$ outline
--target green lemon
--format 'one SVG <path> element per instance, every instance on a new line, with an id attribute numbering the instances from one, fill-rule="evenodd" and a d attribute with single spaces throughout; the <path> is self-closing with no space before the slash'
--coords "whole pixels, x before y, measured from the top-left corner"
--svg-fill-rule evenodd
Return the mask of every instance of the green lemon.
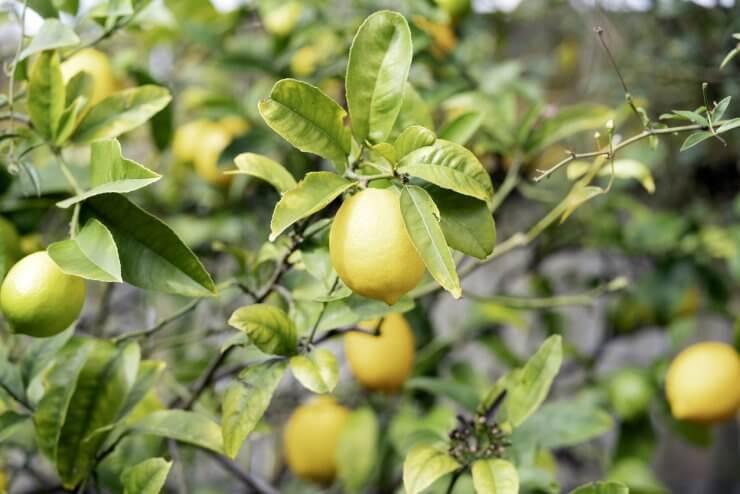
<path id="1" fill-rule="evenodd" d="M 79 316 L 85 300 L 85 284 L 83 279 L 63 272 L 44 250 L 25 257 L 15 264 L 8 273 L 0 289 L 0 309 L 8 322 L 15 332 L 37 337 L 49 337 L 61 332 L 71 325 Z"/>
<path id="2" fill-rule="evenodd" d="M 636 369 L 622 369 L 613 375 L 609 380 L 607 384 L 607 388 L 609 399 L 614 409 L 618 416 L 625 420 L 631 420 L 640 416 L 646 412 L 654 393 L 654 391 L 649 379 L 644 373 Z"/>

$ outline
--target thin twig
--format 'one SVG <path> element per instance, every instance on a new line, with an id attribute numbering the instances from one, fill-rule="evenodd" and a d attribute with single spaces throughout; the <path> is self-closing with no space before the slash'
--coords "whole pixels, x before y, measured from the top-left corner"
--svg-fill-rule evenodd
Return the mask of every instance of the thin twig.
<path id="1" fill-rule="evenodd" d="M 149 337 L 162 329 L 172 322 L 186 315 L 195 309 L 199 303 L 204 299 L 199 298 L 191 301 L 169 316 L 163 319 L 151 327 L 143 330 L 130 332 L 119 336 L 113 339 L 114 344 L 133 338 Z"/>
<path id="2" fill-rule="evenodd" d="M 176 470 L 175 473 L 175 478 L 178 488 L 178 494 L 188 494 L 188 488 L 185 476 L 184 467 L 180 459 L 179 451 L 177 443 L 174 439 L 168 439 L 167 443 L 171 458 L 174 464 Z"/>
<path id="3" fill-rule="evenodd" d="M 232 475 L 252 491 L 261 494 L 279 494 L 279 491 L 270 485 L 265 481 L 253 475 L 243 471 L 232 461 L 214 452 L 203 449 L 210 456 L 226 471 Z"/>

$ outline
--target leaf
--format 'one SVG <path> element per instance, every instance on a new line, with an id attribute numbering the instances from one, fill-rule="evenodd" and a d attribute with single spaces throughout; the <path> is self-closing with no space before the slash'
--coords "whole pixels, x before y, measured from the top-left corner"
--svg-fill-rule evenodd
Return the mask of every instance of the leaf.
<path id="1" fill-rule="evenodd" d="M 161 437 L 174 439 L 178 441 L 190 444 L 219 453 L 223 453 L 223 443 L 221 427 L 207 417 L 195 412 L 174 409 L 157 411 L 146 416 L 132 425 L 132 429 L 138 432 L 155 435 Z"/>
<path id="2" fill-rule="evenodd" d="M 475 391 L 469 387 L 463 386 L 456 382 L 440 378 L 426 377 L 420 376 L 408 380 L 405 385 L 406 389 L 419 390 L 423 390 L 428 392 L 435 396 L 441 397 L 444 396 L 456 402 L 461 405 L 466 409 L 471 411 L 475 409 L 479 403 L 479 397 Z"/>
<path id="3" fill-rule="evenodd" d="M 473 482 L 476 494 L 519 494 L 519 478 L 516 468 L 511 462 L 501 459 L 489 459 L 485 460 L 481 459 L 474 462 L 472 466 L 472 470 Z"/>
<path id="4" fill-rule="evenodd" d="M 287 361 L 282 359 L 274 359 L 248 367 L 240 373 L 239 377 L 231 383 L 224 394 L 222 406 L 222 430 L 224 449 L 225 454 L 232 458 L 236 457 L 242 445 L 261 419 L 268 407 L 273 395 L 283 376 L 287 366 Z"/>
<path id="5" fill-rule="evenodd" d="M 513 432 L 512 442 L 519 447 L 537 447 L 549 449 L 573 446 L 602 435 L 611 430 L 614 425 L 612 418 L 607 412 L 592 404 L 584 403 L 579 399 L 569 400 L 555 401 L 544 405 L 538 410 L 525 422 Z"/>
<path id="6" fill-rule="evenodd" d="M 215 286 L 210 276 L 196 256 L 165 223 L 141 209 L 122 195 L 107 193 L 89 198 L 85 203 L 85 208 L 106 225 L 113 235 L 118 249 L 121 262 L 123 280 L 133 285 L 150 290 L 196 297 L 210 296 L 214 291 Z"/>
<path id="7" fill-rule="evenodd" d="M 0 348 L 0 389 L 8 391 L 17 397 L 24 398 L 26 393 L 18 366 L 9 360 L 8 351 L 3 344 Z"/>
<path id="8" fill-rule="evenodd" d="M 400 13 L 385 10 L 377 12 L 367 17 L 358 30 L 353 40 L 350 50 L 346 78 L 346 95 L 353 133 L 359 142 L 363 143 L 367 140 L 374 143 L 384 141 L 390 133 L 401 109 L 405 85 L 408 75 L 413 54 L 411 34 L 407 21 Z"/>
<path id="9" fill-rule="evenodd" d="M 75 339 L 63 348 L 57 356 L 55 363 L 46 376 L 46 386 L 44 394 L 40 400 L 33 415 L 33 419 L 36 431 L 36 440 L 39 448 L 52 463 L 56 463 L 57 451 L 57 446 L 79 375 L 93 347 L 92 342 L 87 340 Z"/>
<path id="10" fill-rule="evenodd" d="M 740 53 L 740 46 L 737 46 L 733 49 L 725 56 L 720 65 L 720 70 L 721 70 L 733 59 L 734 59 L 737 54 Z"/>
<path id="11" fill-rule="evenodd" d="M 162 458 L 151 458 L 128 468 L 124 470 L 121 476 L 121 481 L 124 488 L 124 494 L 158 494 L 164 486 L 169 472 L 172 465 L 172 461 L 167 461 Z"/>
<path id="12" fill-rule="evenodd" d="M 680 150 L 682 152 L 689 149 L 706 140 L 712 137 L 714 135 L 708 131 L 700 131 L 691 134 L 686 138 L 681 147 Z"/>
<path id="13" fill-rule="evenodd" d="M 339 366 L 335 357 L 329 350 L 323 349 L 315 349 L 309 353 L 290 358 L 290 364 L 291 370 L 295 378 L 306 388 L 315 393 L 329 393 L 333 391 L 339 379 Z"/>
<path id="14" fill-rule="evenodd" d="M 280 308 L 266 304 L 255 304 L 239 308 L 232 314 L 228 322 L 229 325 L 246 333 L 250 341 L 262 351 L 268 354 L 287 356 L 294 355 L 297 350 L 297 339 L 295 325 L 286 313 Z"/>
<path id="15" fill-rule="evenodd" d="M 570 494 L 629 494 L 629 489 L 624 485 L 617 482 L 605 481 L 603 482 L 594 482 L 579 487 L 571 491 Z"/>
<path id="16" fill-rule="evenodd" d="M 444 451 L 434 446 L 421 445 L 413 448 L 408 454 L 404 462 L 403 469 L 403 482 L 407 494 L 417 494 L 421 492 L 441 477 L 461 467 L 460 464 Z"/>
<path id="17" fill-rule="evenodd" d="M 284 79 L 274 84 L 269 98 L 259 102 L 258 109 L 266 124 L 297 149 L 319 155 L 333 162 L 340 172 L 344 171 L 350 148 L 350 133 L 343 123 L 346 113 L 336 102 L 312 85 L 292 79 Z"/>
<path id="18" fill-rule="evenodd" d="M 30 417 L 27 415 L 17 413 L 11 410 L 6 410 L 0 414 L 0 442 L 4 442 L 7 438 L 11 436 L 17 426 L 27 421 Z"/>
<path id="19" fill-rule="evenodd" d="M 65 273 L 96 281 L 109 282 L 122 282 L 120 261 L 117 248 L 112 235 L 108 229 L 96 219 L 90 219 L 74 238 L 50 244 L 47 249 L 50 256 L 54 261 Z"/>
<path id="20" fill-rule="evenodd" d="M 120 142 L 116 139 L 107 139 L 93 142 L 91 146 L 91 177 L 92 189 L 76 196 L 57 203 L 57 207 L 66 208 L 92 197 L 108 193 L 128 193 L 145 187 L 160 180 L 161 176 L 138 163 L 123 157 Z"/>
<path id="21" fill-rule="evenodd" d="M 727 96 L 718 102 L 714 108 L 711 113 L 713 122 L 717 122 L 721 120 L 725 113 L 730 103 L 732 98 L 731 96 Z"/>
<path id="22" fill-rule="evenodd" d="M 81 42 L 75 31 L 57 19 L 53 18 L 46 18 L 28 46 L 22 50 L 19 56 L 19 61 L 26 59 L 31 55 L 39 52 L 77 45 Z"/>
<path id="23" fill-rule="evenodd" d="M 461 296 L 462 292 L 454 261 L 435 213 L 439 214 L 436 206 L 427 192 L 419 186 L 406 185 L 401 194 L 400 204 L 405 226 L 409 236 L 431 275 L 447 290 L 457 299 Z"/>
<path id="24" fill-rule="evenodd" d="M 708 122 L 706 118 L 702 115 L 694 111 L 674 110 L 673 113 L 683 118 L 684 119 L 703 126 L 708 126 Z"/>
<path id="25" fill-rule="evenodd" d="M 419 125 L 429 129 L 434 129 L 434 122 L 431 110 L 429 106 L 410 83 L 407 82 L 404 87 L 403 101 L 402 106 L 394 127 L 394 133 L 399 133 L 405 129 L 413 125 Z"/>
<path id="26" fill-rule="evenodd" d="M 448 245 L 452 248 L 466 254 L 482 260 L 488 257 L 493 251 L 496 241 L 496 232 L 493 216 L 485 203 L 477 199 L 457 194 L 451 191 L 433 186 L 425 187 L 440 211 L 440 225 Z"/>
<path id="27" fill-rule="evenodd" d="M 560 222 L 562 223 L 580 206 L 594 198 L 605 193 L 605 190 L 600 187 L 594 186 L 578 186 L 568 197 L 564 207 Z"/>
<path id="28" fill-rule="evenodd" d="M 154 385 L 162 372 L 166 366 L 165 362 L 154 360 L 145 360 L 140 362 L 138 372 L 135 380 L 126 398 L 126 400 L 119 414 L 119 420 L 127 416 L 146 395 Z"/>
<path id="29" fill-rule="evenodd" d="M 105 340 L 94 340 L 94 346 L 78 377 L 76 385 L 59 438 L 56 459 L 57 470 L 64 486 L 68 488 L 75 486 L 87 477 L 94 465 L 96 454 L 108 436 L 108 432 L 96 432 L 115 423 L 136 377 L 140 360 L 140 349 L 137 343 L 131 343 L 120 349 Z"/>
<path id="30" fill-rule="evenodd" d="M 554 335 L 548 338 L 522 368 L 515 371 L 506 388 L 508 392 L 502 406 L 506 412 L 506 419 L 514 428 L 523 423 L 531 414 L 535 412 L 545 399 L 562 362 L 562 336 Z"/>
<path id="31" fill-rule="evenodd" d="M 439 132 L 440 138 L 457 143 L 457 144 L 464 145 L 468 142 L 481 126 L 483 119 L 482 113 L 475 111 L 470 111 L 461 114 L 452 120 L 446 123 Z"/>
<path id="32" fill-rule="evenodd" d="M 729 120 L 722 125 L 718 128 L 716 129 L 716 133 L 719 134 L 723 133 L 736 128 L 740 126 L 740 118 L 735 118 Z"/>
<path id="33" fill-rule="evenodd" d="M 393 305 L 389 306 L 384 302 L 365 298 L 354 294 L 341 300 L 332 301 L 327 304 L 317 328 L 318 331 L 322 331 L 334 329 L 341 326 L 347 326 L 354 325 L 363 321 L 379 318 L 391 313 L 403 313 L 411 310 L 414 306 L 413 300 L 409 298 L 403 298 Z"/>
<path id="34" fill-rule="evenodd" d="M 72 138 L 79 143 L 88 143 L 94 140 L 113 138 L 140 126 L 165 107 L 171 101 L 171 95 L 167 89 L 153 85 L 145 85 L 117 92 L 104 99 L 91 108 L 78 127 Z"/>
<path id="35" fill-rule="evenodd" d="M 583 131 L 595 129 L 603 127 L 607 121 L 614 118 L 614 112 L 606 106 L 587 103 L 582 103 L 560 108 L 555 116 L 547 119 L 531 133 L 527 148 L 528 154 L 535 154 L 549 145 Z"/>
<path id="36" fill-rule="evenodd" d="M 45 139 L 51 141 L 55 138 L 61 117 L 64 111 L 65 99 L 65 88 L 61 71 L 59 54 L 54 50 L 40 54 L 31 67 L 29 76 L 28 97 L 28 106 L 30 117 L 36 131 Z"/>
<path id="37" fill-rule="evenodd" d="M 420 178 L 440 187 L 465 195 L 479 199 L 489 204 L 492 198 L 493 187 L 488 173 L 472 152 L 453 142 L 437 139 L 434 145 L 421 148 L 414 151 L 407 155 L 399 161 L 398 172 Z"/>
<path id="38" fill-rule="evenodd" d="M 281 193 L 285 193 L 289 190 L 294 188 L 297 184 L 294 178 L 282 165 L 271 159 L 262 155 L 251 153 L 242 153 L 233 160 L 239 170 L 231 170 L 224 172 L 227 174 L 243 174 L 256 177 L 269 183 Z"/>
<path id="39" fill-rule="evenodd" d="M 72 134 L 76 128 L 87 106 L 88 100 L 84 97 L 76 97 L 65 109 L 60 118 L 58 128 L 54 142 L 58 145 L 64 144 Z"/>
<path id="40" fill-rule="evenodd" d="M 272 215 L 270 241 L 273 241 L 287 228 L 297 221 L 321 210 L 356 183 L 349 181 L 334 173 L 330 172 L 318 171 L 320 172 L 310 172 L 293 188 L 285 193 L 277 204 Z"/>
<path id="41" fill-rule="evenodd" d="M 435 134 L 430 130 L 419 125 L 414 125 L 404 129 L 394 142 L 394 147 L 396 151 L 396 161 L 404 157 L 414 150 L 427 146 L 433 145 L 436 140 Z"/>
<path id="42" fill-rule="evenodd" d="M 362 488 L 372 473 L 378 453 L 378 438 L 379 428 L 378 421 L 371 407 L 364 407 L 352 412 L 343 424 L 339 437 L 336 449 L 337 474 L 347 492 L 351 494 L 362 492 Z"/>

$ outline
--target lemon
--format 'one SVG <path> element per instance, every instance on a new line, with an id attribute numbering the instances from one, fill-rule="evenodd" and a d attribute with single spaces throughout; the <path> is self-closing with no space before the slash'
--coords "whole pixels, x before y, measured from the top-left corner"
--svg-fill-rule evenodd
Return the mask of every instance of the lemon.
<path id="1" fill-rule="evenodd" d="M 2 251 L 0 255 L 0 280 L 4 276 L 7 271 L 22 255 L 20 243 L 21 241 L 19 234 L 13 223 L 0 216 L 0 244 Z"/>
<path id="2" fill-rule="evenodd" d="M 406 231 L 401 212 L 399 194 L 393 189 L 376 189 L 370 188 L 357 193 L 342 204 L 335 217 L 330 231 L 330 250 L 332 264 L 344 283 L 355 292 L 366 297 L 383 301 L 390 305 L 418 284 L 425 271 L 425 267 Z"/>
<path id="3" fill-rule="evenodd" d="M 268 32 L 274 35 L 282 37 L 289 35 L 294 29 L 297 24 L 302 12 L 302 6 L 301 2 L 295 1 L 289 1 L 273 8 L 268 11 L 263 13 L 262 18 L 263 25 Z"/>
<path id="4" fill-rule="evenodd" d="M 86 48 L 76 53 L 62 63 L 61 68 L 65 84 L 77 74 L 83 71 L 88 72 L 93 78 L 93 87 L 91 97 L 91 103 L 94 104 L 109 96 L 114 93 L 116 89 L 116 85 L 111 66 L 108 56 L 99 50 L 92 48 Z"/>
<path id="5" fill-rule="evenodd" d="M 724 420 L 734 415 L 740 407 L 740 357 L 735 349 L 729 345 L 719 342 L 702 342 L 691 346 L 679 353 L 670 365 L 666 377 L 666 392 L 673 416 L 679 419 L 700 422 L 716 422 Z"/>
<path id="6" fill-rule="evenodd" d="M 70 326 L 78 317 L 83 307 L 85 296 L 85 284 L 83 279 L 64 273 L 48 255 L 44 250 L 25 257 L 15 264 L 8 273 L 0 289 L 0 308 L 6 319 L 16 332 L 36 337 L 46 337 L 55 335 Z"/>
<path id="7" fill-rule="evenodd" d="M 311 75 L 316 71 L 317 67 L 321 62 L 323 57 L 316 47 L 310 45 L 299 48 L 293 55 L 290 62 L 291 72 L 297 77 L 307 77 Z"/>
<path id="8" fill-rule="evenodd" d="M 250 127 L 249 122 L 240 116 L 234 115 L 231 115 L 220 118 L 215 124 L 225 131 L 233 137 L 245 134 L 249 131 Z"/>
<path id="9" fill-rule="evenodd" d="M 386 316 L 381 324 L 379 337 L 357 332 L 347 333 L 344 338 L 344 348 L 352 372 L 356 379 L 368 389 L 387 392 L 393 392 L 401 388 L 413 369 L 415 353 L 413 332 L 403 315 L 394 313 Z M 372 330 L 376 328 L 378 321 L 367 321 L 360 324 L 362 328 Z"/>
<path id="10" fill-rule="evenodd" d="M 348 409 L 338 404 L 331 396 L 320 396 L 312 401 L 297 408 L 290 417 L 285 427 L 283 441 L 287 463 L 292 471 L 299 477 L 305 480 L 322 484 L 328 484 L 333 480 L 336 473 L 336 466 L 335 453 L 341 429 L 350 413 Z"/>
<path id="11" fill-rule="evenodd" d="M 219 157 L 232 141 L 234 133 L 239 131 L 238 122 L 230 121 L 213 122 L 206 120 L 195 120 L 179 127 L 175 133 L 173 144 L 173 155 L 177 161 L 182 162 L 192 163 L 198 175 L 208 182 L 217 185 L 229 183 L 230 176 L 222 173 L 218 166 Z M 244 122 L 239 125 L 244 129 Z"/>
<path id="12" fill-rule="evenodd" d="M 649 405 L 653 395 L 653 389 L 647 376 L 642 372 L 636 369 L 622 369 L 610 377 L 607 386 L 608 396 L 614 410 L 618 416 L 625 420 L 631 420 L 637 418 L 647 411 Z"/>

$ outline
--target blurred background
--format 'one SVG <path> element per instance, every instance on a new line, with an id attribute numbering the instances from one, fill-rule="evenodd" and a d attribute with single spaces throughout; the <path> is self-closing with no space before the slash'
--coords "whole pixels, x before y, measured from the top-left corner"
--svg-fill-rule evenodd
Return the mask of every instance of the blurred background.
<path id="1" fill-rule="evenodd" d="M 536 184 L 532 178 L 573 152 L 594 150 L 594 132 L 613 119 L 618 139 L 628 138 L 644 128 L 625 103 L 625 89 L 593 29 L 600 27 L 629 92 L 654 123 L 671 110 L 692 110 L 704 104 L 703 82 L 709 102 L 732 96 L 726 116 L 740 115 L 740 58 L 719 66 L 738 41 L 731 36 L 740 31 L 740 7 L 732 0 L 473 0 L 339 0 L 335 1 L 153 0 L 128 28 L 98 45 L 106 57 L 79 62 L 92 70 L 110 70 L 112 88 L 152 81 L 172 89 L 174 101 L 147 126 L 125 137 L 124 154 L 164 174 L 167 179 L 137 194 L 137 201 L 166 220 L 204 260 L 217 281 L 250 264 L 268 235 L 269 218 L 278 195 L 268 186 L 240 175 L 230 179 L 221 174 L 241 151 L 264 153 L 286 165 L 296 177 L 323 166 L 320 161 L 297 152 L 268 129 L 257 113 L 257 103 L 279 78 L 292 77 L 310 81 L 341 102 L 348 47 L 359 23 L 372 11 L 387 8 L 403 12 L 412 27 L 415 55 L 410 78 L 414 110 L 403 117 L 441 132 L 461 115 L 466 119 L 460 136 L 491 172 L 496 190 L 508 179 L 514 191 L 495 212 L 499 242 L 533 225 L 564 196 L 577 169 L 569 167 Z M 418 373 L 453 387 L 484 388 L 505 370 L 524 361 L 550 333 L 563 333 L 569 355 L 555 384 L 554 397 L 602 400 L 617 422 L 612 432 L 585 445 L 557 449 L 537 460 L 560 486 L 532 478 L 527 492 L 558 492 L 604 476 L 627 483 L 635 493 L 740 494 L 740 437 L 737 420 L 713 427 L 676 423 L 668 413 L 661 383 L 668 360 L 689 343 L 709 339 L 740 343 L 740 137 L 728 132 L 725 143 L 711 138 L 679 154 L 684 136 L 666 136 L 654 149 L 646 139 L 620 152 L 619 159 L 630 160 L 611 192 L 576 210 L 565 222 L 547 229 L 535 242 L 501 257 L 465 278 L 468 295 L 460 302 L 440 293 L 425 297 L 409 315 L 419 343 Z M 68 221 L 62 212 L 48 207 L 62 197 L 67 186 L 55 167 L 40 166 L 34 173 L 0 177 L 0 210 L 18 226 L 29 251 L 62 237 Z M 223 322 L 237 302 L 226 300 L 205 304 L 151 341 L 151 355 L 169 362 L 170 385 L 196 378 L 226 337 Z M 182 305 L 180 300 L 127 287 L 97 286 L 81 326 L 106 336 L 139 328 Z M 239 459 L 281 485 L 282 492 L 310 492 L 284 472 L 273 435 L 263 434 Z M 630 281 L 627 289 L 578 300 L 579 304 L 533 310 L 499 298 L 505 295 L 539 297 L 586 293 L 622 275 Z M 199 493 L 240 492 L 216 466 L 202 460 L 187 472 Z M 22 3 L 4 1 L 0 18 L 0 57 L 11 59 L 20 29 L 12 14 Z M 514 143 L 517 130 L 528 117 L 548 122 L 536 145 L 520 150 Z M 270 409 L 271 422 L 279 425 L 300 395 L 283 392 Z M 419 388 L 416 398 L 429 401 L 427 420 L 455 411 L 448 399 L 434 401 Z M 81 22 L 78 31 L 91 38 L 99 35 L 100 26 Z M 83 150 L 69 159 L 82 176 L 87 157 Z M 37 479 L 30 473 L 17 484 L 19 492 L 29 492 Z M 50 1 L 28 1 L 41 16 Z M 29 33 L 41 19 L 31 11 L 26 20 Z M 462 481 L 454 492 L 464 493 L 469 486 Z M 344 394 L 356 391 L 344 379 Z M 96 4 L 82 1 L 80 11 Z"/>

